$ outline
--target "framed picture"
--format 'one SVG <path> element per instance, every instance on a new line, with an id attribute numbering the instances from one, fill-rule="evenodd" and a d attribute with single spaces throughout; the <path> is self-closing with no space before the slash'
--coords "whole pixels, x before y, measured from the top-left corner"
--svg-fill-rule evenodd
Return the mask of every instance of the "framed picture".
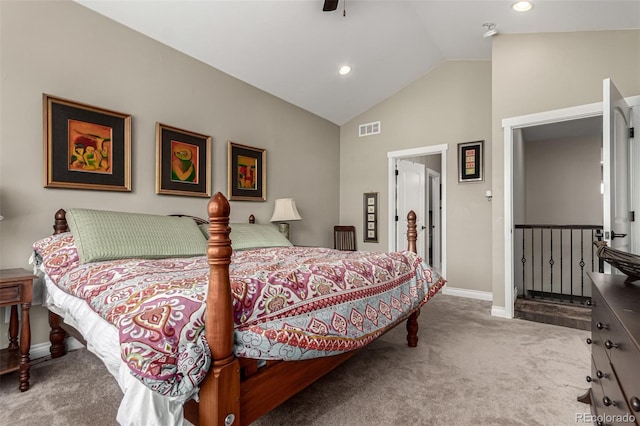
<path id="1" fill-rule="evenodd" d="M 373 192 L 371 193 L 364 193 L 364 204 L 363 208 L 364 212 L 364 242 L 378 242 L 377 210 L 378 210 L 378 192 Z"/>
<path id="2" fill-rule="evenodd" d="M 130 115 L 43 94 L 44 154 L 44 187 L 120 191 L 131 191 L 131 119 Z"/>
<path id="3" fill-rule="evenodd" d="M 484 148 L 483 150 L 484 141 L 476 141 L 474 142 L 462 143 L 458 144 L 458 166 L 459 182 L 465 182 L 484 181 Z"/>
<path id="4" fill-rule="evenodd" d="M 228 192 L 229 200 L 250 201 L 266 201 L 266 150 L 238 144 L 228 141 Z"/>
<path id="5" fill-rule="evenodd" d="M 156 123 L 156 193 L 200 197 L 211 197 L 211 137 L 201 134 L 177 128 L 160 123 Z"/>

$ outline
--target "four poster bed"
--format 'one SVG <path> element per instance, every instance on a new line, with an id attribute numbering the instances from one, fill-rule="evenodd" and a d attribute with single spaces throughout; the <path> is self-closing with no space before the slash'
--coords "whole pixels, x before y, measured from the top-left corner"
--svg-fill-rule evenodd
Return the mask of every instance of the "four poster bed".
<path id="1" fill-rule="evenodd" d="M 245 425 L 254 421 L 353 356 L 360 349 L 405 319 L 408 345 L 416 347 L 419 310 L 446 282 L 416 255 L 416 216 L 410 211 L 408 218 L 408 250 L 396 253 L 342 252 L 328 249 L 295 247 L 271 233 L 275 228 L 268 225 L 229 224 L 230 205 L 219 192 L 208 203 L 208 223 L 198 223 L 187 217 L 169 217 L 77 209 L 61 210 L 55 216 L 54 235 L 33 244 L 36 267 L 44 275 L 50 319 L 51 354 L 53 358 L 65 355 L 66 324 L 79 331 L 88 348 L 103 360 L 125 393 L 117 417 L 119 424 L 181 424 L 183 418 L 200 425 Z M 138 238 L 147 242 L 130 243 Z"/>

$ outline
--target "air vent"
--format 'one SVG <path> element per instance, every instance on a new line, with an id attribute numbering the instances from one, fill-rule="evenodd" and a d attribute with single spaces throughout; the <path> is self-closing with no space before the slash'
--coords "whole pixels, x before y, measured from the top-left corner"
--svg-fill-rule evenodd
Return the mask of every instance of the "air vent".
<path id="1" fill-rule="evenodd" d="M 359 127 L 359 137 L 367 136 L 381 133 L 381 125 L 380 120 L 376 122 L 361 124 Z"/>

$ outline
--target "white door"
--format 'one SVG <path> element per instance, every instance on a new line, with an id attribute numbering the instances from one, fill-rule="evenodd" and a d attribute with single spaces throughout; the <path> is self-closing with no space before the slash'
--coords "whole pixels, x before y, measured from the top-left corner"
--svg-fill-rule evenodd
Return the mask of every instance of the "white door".
<path id="1" fill-rule="evenodd" d="M 406 250 L 407 246 L 407 213 L 412 210 L 416 213 L 417 219 L 417 252 L 425 260 L 425 196 L 426 192 L 425 175 L 425 165 L 405 160 L 397 160 L 396 166 L 397 174 L 397 184 L 396 188 L 397 200 L 397 213 L 398 219 L 396 222 L 396 250 Z"/>
<path id="2" fill-rule="evenodd" d="M 640 254 L 640 167 L 640 137 L 635 136 L 630 142 L 631 148 L 631 177 L 630 181 L 631 203 L 631 210 L 634 211 L 635 220 L 631 221 L 631 247 L 630 251 L 635 254 Z M 637 123 L 640 123 L 640 106 L 632 106 L 631 126 L 635 128 Z"/>
<path id="3" fill-rule="evenodd" d="M 440 271 L 440 185 L 440 173 L 431 169 L 427 169 L 428 188 L 427 203 L 427 210 L 430 214 L 430 220 L 428 226 L 430 231 L 431 237 L 429 240 L 428 248 L 431 252 L 431 258 L 429 261 L 430 265 L 437 271 Z"/>
<path id="4" fill-rule="evenodd" d="M 610 79 L 605 79 L 603 84 L 603 216 L 604 238 L 610 247 L 629 252 L 631 246 L 630 217 L 630 183 L 629 179 L 630 173 L 629 130 L 631 109 Z M 605 262 L 605 272 L 611 273 L 610 265 Z"/>

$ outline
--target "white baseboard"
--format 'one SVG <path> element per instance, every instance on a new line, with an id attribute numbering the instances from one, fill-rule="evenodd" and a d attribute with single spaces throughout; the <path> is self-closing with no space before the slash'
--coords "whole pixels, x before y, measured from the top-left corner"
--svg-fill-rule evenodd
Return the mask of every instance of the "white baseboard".
<path id="1" fill-rule="evenodd" d="M 45 357 L 50 355 L 50 350 L 51 342 L 46 342 L 33 345 L 30 348 L 30 359 L 33 360 L 40 358 Z M 67 337 L 65 341 L 66 349 L 68 351 L 84 348 L 84 345 L 76 339 L 72 337 Z"/>
<path id="2" fill-rule="evenodd" d="M 48 342 L 44 343 L 42 343 L 34 345 L 31 346 L 29 356 L 30 354 L 30 359 L 32 360 L 44 357 L 49 355 L 50 353 L 50 349 L 49 351 L 51 344 Z"/>
<path id="3" fill-rule="evenodd" d="M 493 300 L 493 294 L 490 292 L 474 290 L 465 289 L 449 287 L 449 285 L 445 285 L 443 289 L 443 293 L 449 295 L 474 299 L 480 300 L 491 301 Z"/>
<path id="4" fill-rule="evenodd" d="M 507 310 L 503 307 L 497 306 L 492 306 L 491 311 L 491 316 L 505 318 L 507 318 L 506 311 Z"/>

